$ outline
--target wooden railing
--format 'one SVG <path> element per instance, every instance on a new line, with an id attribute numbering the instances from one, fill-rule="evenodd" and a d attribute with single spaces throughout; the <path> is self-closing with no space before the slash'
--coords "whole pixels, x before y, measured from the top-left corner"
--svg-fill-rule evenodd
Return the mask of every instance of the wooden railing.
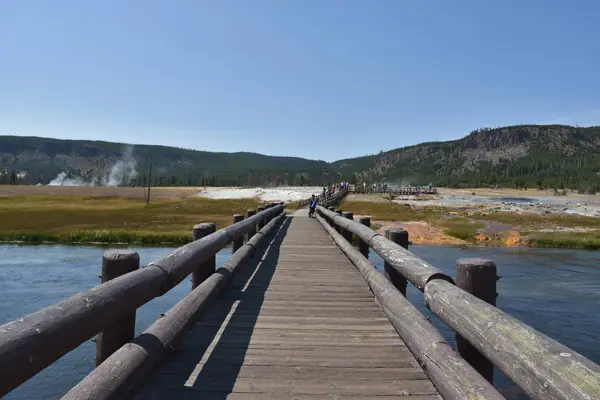
<path id="1" fill-rule="evenodd" d="M 379 186 L 377 187 L 373 187 L 369 185 L 365 186 L 361 185 L 353 185 L 351 189 L 352 192 L 360 194 L 389 194 L 398 196 L 407 195 L 418 195 L 422 194 L 427 195 L 434 195 L 438 194 L 437 187 L 430 186 L 419 187 L 421 186 L 401 187 L 397 188 L 383 187 Z"/>
<path id="2" fill-rule="evenodd" d="M 486 385 L 454 357 L 448 344 L 419 311 L 405 299 L 407 280 L 424 293 L 425 305 L 457 334 L 458 352 L 492 383 L 491 362 L 532 399 L 549 400 L 600 399 L 600 367 L 580 354 L 494 307 L 496 272 L 493 263 L 483 260 L 462 260 L 458 265 L 465 290 L 471 288 L 476 295 L 483 288 L 492 288 L 493 294 L 489 290 L 478 297 L 455 285 L 453 279 L 444 272 L 430 265 L 407 250 L 408 236 L 405 231 L 389 231 L 389 239 L 370 229 L 370 218 L 364 217 L 358 222 L 353 221 L 353 213 L 337 211 L 318 206 L 317 218 L 365 278 L 379 303 L 400 335 L 445 399 L 498 398 L 491 387 Z M 386 280 L 368 261 L 369 248 L 373 250 L 385 261 Z M 352 245 L 353 235 L 358 236 L 360 251 L 355 250 Z"/>
<path id="3" fill-rule="evenodd" d="M 139 269 L 139 255 L 131 252 L 108 252 L 103 259 L 103 284 L 31 314 L 0 326 L 0 397 L 9 392 L 58 359 L 84 342 L 100 334 L 97 343 L 96 369 L 64 397 L 68 399 L 94 399 L 123 398 L 153 370 L 186 332 L 194 317 L 207 308 L 225 286 L 237 267 L 251 256 L 266 234 L 272 232 L 283 217 L 284 205 L 280 203 L 248 211 L 248 218 L 238 215 L 234 216 L 232 225 L 215 232 L 214 225 L 205 223 L 194 227 L 192 242 L 177 249 L 168 255 Z M 173 288 L 192 273 L 192 292 L 139 336 L 133 340 L 136 309 Z M 225 264 L 215 271 L 214 255 L 232 241 L 234 254 Z M 244 245 L 244 235 L 249 235 Z"/>

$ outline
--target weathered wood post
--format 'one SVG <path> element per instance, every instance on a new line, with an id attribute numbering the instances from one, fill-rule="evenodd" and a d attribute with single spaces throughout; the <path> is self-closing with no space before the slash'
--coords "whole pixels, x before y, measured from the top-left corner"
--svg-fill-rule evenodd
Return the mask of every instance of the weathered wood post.
<path id="1" fill-rule="evenodd" d="M 256 229 L 260 230 L 265 226 L 265 222 L 263 218 L 261 218 L 258 222 L 258 228 Z M 266 209 L 264 206 L 260 206 L 259 208 L 258 206 L 258 214 Z"/>
<path id="2" fill-rule="evenodd" d="M 342 234 L 342 235 L 348 242 L 352 243 L 353 239 L 353 235 L 351 231 L 349 230 L 343 229 Z M 351 212 L 342 212 L 342 217 L 351 220 L 353 220 L 353 213 Z"/>
<path id="3" fill-rule="evenodd" d="M 369 244 L 365 242 L 361 239 L 359 242 L 359 249 L 361 253 L 364 257 L 368 259 L 369 253 Z M 371 218 L 369 217 L 360 217 L 359 220 L 360 223 L 368 227 L 370 227 L 371 223 Z"/>
<path id="4" fill-rule="evenodd" d="M 387 277 L 402 294 L 404 296 L 406 296 L 407 286 L 407 280 L 390 265 L 388 263 L 384 263 L 384 270 Z M 386 231 L 386 237 L 390 240 L 408 250 L 408 232 L 402 229 L 391 229 L 388 231 Z"/>
<path id="5" fill-rule="evenodd" d="M 250 240 L 256 233 L 256 226 L 254 226 L 248 233 L 246 239 L 246 241 Z M 255 215 L 256 215 L 256 210 L 247 210 L 247 218 L 249 218 Z"/>
<path id="6" fill-rule="evenodd" d="M 495 307 L 497 294 L 496 290 L 497 276 L 497 268 L 494 262 L 490 260 L 473 258 L 462 258 L 457 260 L 456 265 L 456 285 L 467 292 Z M 489 361 L 464 339 L 460 335 L 456 334 L 456 340 L 458 353 L 477 371 L 487 380 L 493 384 L 493 364 Z"/>
<path id="7" fill-rule="evenodd" d="M 243 246 L 244 240 L 244 239 L 243 235 L 238 238 L 233 240 L 233 248 L 232 252 L 235 253 L 239 248 Z M 244 216 L 240 214 L 234 214 L 233 217 L 233 224 L 234 224 L 243 220 Z"/>
<path id="8" fill-rule="evenodd" d="M 192 274 L 192 291 L 201 283 L 209 277 L 216 269 L 216 258 L 214 255 L 197 267 Z M 192 236 L 193 240 L 195 241 L 216 232 L 216 224 L 205 222 L 196 225 L 193 227 Z"/>
<path id="9" fill-rule="evenodd" d="M 135 311 L 122 319 L 114 325 L 106 329 L 99 334 L 96 341 L 96 351 L 95 366 L 99 365 L 122 346 L 134 338 L 135 330 L 136 313 Z M 101 282 L 104 283 L 125 274 L 139 269 L 140 265 L 140 259 L 137 252 L 124 249 L 120 250 L 106 250 L 103 255 L 102 260 L 102 271 Z"/>
<path id="10" fill-rule="evenodd" d="M 335 212 L 340 216 L 342 216 L 343 211 L 339 209 L 335 209 Z M 338 226 L 334 224 L 335 226 L 336 231 L 341 234 L 342 232 L 341 228 Z"/>

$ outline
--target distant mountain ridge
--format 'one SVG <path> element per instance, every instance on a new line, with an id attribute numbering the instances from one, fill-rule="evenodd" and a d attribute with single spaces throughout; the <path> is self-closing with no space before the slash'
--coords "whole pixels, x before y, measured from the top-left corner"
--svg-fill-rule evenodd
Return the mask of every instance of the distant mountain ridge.
<path id="1" fill-rule="evenodd" d="M 478 187 L 492 185 L 519 187 L 543 187 L 598 188 L 600 181 L 600 127 L 578 127 L 559 125 L 519 125 L 499 128 L 485 128 L 474 131 L 466 137 L 454 141 L 424 143 L 381 153 L 370 166 L 360 172 L 361 178 L 367 180 L 405 181 L 423 184 L 431 183 L 444 186 L 459 187 Z"/>
<path id="2" fill-rule="evenodd" d="M 47 184 L 61 179 L 78 184 L 116 184 L 141 185 L 147 179 L 150 163 L 153 167 L 152 180 L 155 185 L 272 185 L 280 184 L 321 185 L 340 180 L 416 184 L 432 184 L 457 187 L 477 187 L 497 184 L 503 186 L 598 187 L 600 175 L 600 127 L 578 127 L 559 125 L 519 125 L 506 127 L 478 129 L 462 139 L 443 142 L 432 142 L 385 151 L 379 154 L 341 160 L 330 163 L 296 157 L 272 156 L 244 152 L 220 153 L 151 145 L 135 145 L 98 141 L 53 139 L 36 137 L 0 136 L 0 183 Z"/>

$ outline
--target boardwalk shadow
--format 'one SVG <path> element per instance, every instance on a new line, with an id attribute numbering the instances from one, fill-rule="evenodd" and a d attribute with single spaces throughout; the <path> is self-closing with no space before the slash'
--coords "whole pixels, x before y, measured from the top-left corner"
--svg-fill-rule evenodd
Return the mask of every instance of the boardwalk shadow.
<path id="1" fill-rule="evenodd" d="M 280 252 L 280 247 L 293 218 L 288 216 L 275 235 L 271 235 L 268 240 L 232 280 L 229 287 L 221 296 L 212 309 L 199 319 L 173 361 L 180 365 L 176 370 L 187 371 L 179 384 L 186 386 L 184 390 L 195 391 L 199 390 L 212 392 L 210 398 L 215 399 L 225 398 L 233 389 L 245 358 L 253 331 L 263 303 L 265 294 L 276 268 Z"/>

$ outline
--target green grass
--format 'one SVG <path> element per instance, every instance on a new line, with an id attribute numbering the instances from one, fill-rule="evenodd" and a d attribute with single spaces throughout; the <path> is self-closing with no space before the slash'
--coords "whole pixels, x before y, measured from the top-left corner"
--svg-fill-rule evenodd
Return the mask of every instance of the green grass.
<path id="1" fill-rule="evenodd" d="M 474 242 L 476 240 L 475 236 L 477 232 L 477 230 L 483 228 L 485 224 L 474 222 L 470 222 L 464 218 L 457 218 L 450 220 L 443 220 L 437 221 L 437 225 L 442 227 L 444 232 L 446 235 L 470 242 Z"/>
<path id="2" fill-rule="evenodd" d="M 542 233 L 530 233 L 529 237 L 532 246 L 536 247 L 555 248 L 568 248 L 575 249 L 598 250 L 600 249 L 600 231 L 595 231 L 593 232 L 564 232 Z"/>
<path id="3" fill-rule="evenodd" d="M 182 245 L 191 242 L 191 234 L 154 234 L 146 232 L 101 231 L 100 231 L 76 231 L 60 233 L 37 233 L 33 232 L 13 233 L 0 233 L 0 241 L 6 242 L 36 244 L 42 243 L 71 244 L 135 244 L 145 246 L 178 245 Z"/>
<path id="4" fill-rule="evenodd" d="M 156 199 L 148 206 L 140 199 L 112 197 L 54 196 L 0 197 L 0 241 L 31 243 L 123 243 L 149 245 L 168 245 L 188 243 L 191 239 L 191 230 L 194 225 L 201 222 L 215 222 L 218 229 L 231 224 L 233 213 L 245 214 L 248 209 L 255 209 L 262 203 L 254 199 L 235 199 L 215 200 L 203 198 L 167 199 Z"/>

